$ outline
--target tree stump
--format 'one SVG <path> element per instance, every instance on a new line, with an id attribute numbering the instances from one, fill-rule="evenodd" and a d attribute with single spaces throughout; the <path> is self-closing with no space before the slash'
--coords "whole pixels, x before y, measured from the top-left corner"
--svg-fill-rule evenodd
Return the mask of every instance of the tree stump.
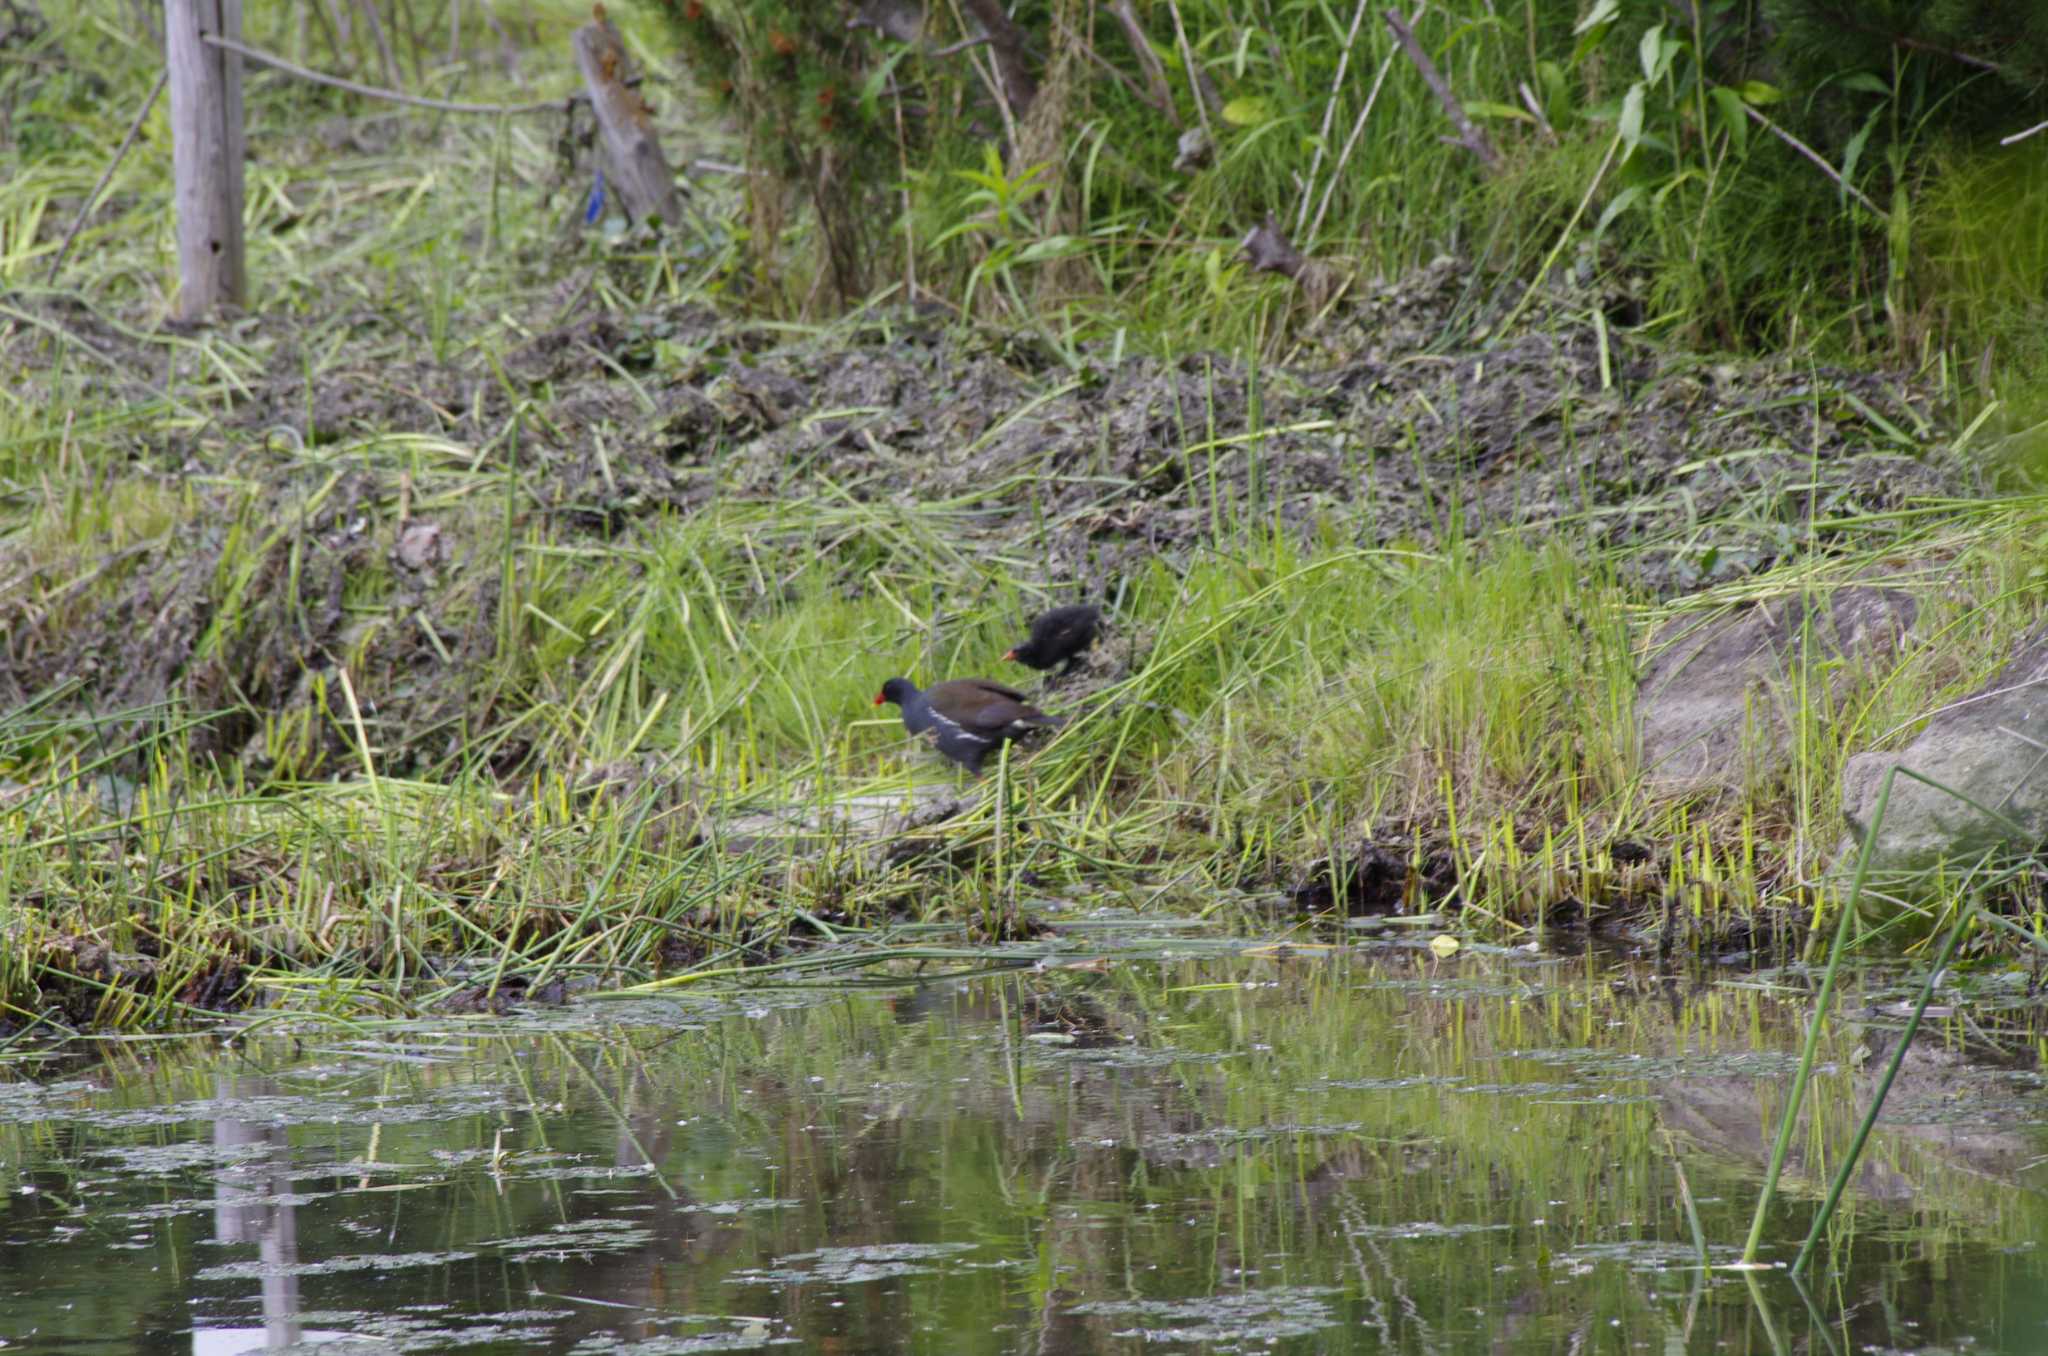
<path id="1" fill-rule="evenodd" d="M 600 4 L 593 6 L 593 20 L 577 29 L 573 36 L 574 53 L 600 127 L 608 177 L 635 223 L 655 218 L 673 226 L 684 215 L 680 192 L 653 130 L 648 106 L 627 83 L 629 61 L 620 36 Z"/>

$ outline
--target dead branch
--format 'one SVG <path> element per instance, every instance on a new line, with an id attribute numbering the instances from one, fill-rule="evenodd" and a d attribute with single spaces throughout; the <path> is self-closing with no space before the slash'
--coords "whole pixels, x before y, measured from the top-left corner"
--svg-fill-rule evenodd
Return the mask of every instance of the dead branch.
<path id="1" fill-rule="evenodd" d="M 1270 214 L 1240 240 L 1239 253 L 1255 272 L 1276 272 L 1290 279 L 1312 311 L 1318 312 L 1342 294 L 1349 282 L 1337 269 L 1302 254 L 1283 233 L 1275 216 Z"/>
<path id="2" fill-rule="evenodd" d="M 1499 155 L 1483 132 L 1472 121 L 1427 53 L 1416 38 L 1411 28 L 1395 10 L 1383 10 L 1383 18 L 1407 57 L 1416 67 L 1458 133 L 1452 143 L 1462 146 L 1474 155 L 1490 170 L 1498 170 L 1500 162 Z"/>
<path id="3" fill-rule="evenodd" d="M 55 282 L 76 239 L 110 180 L 131 149 L 143 124 L 167 84 L 169 71 L 167 66 L 159 74 L 149 93 L 138 110 L 119 146 L 97 182 L 81 204 L 78 214 L 64 237 L 47 273 L 45 282 Z"/>
<path id="4" fill-rule="evenodd" d="M 1305 238 L 1314 241 L 1320 237 L 1320 231 L 1337 186 L 1342 180 L 1345 170 L 1368 121 L 1393 64 L 1394 54 L 1390 51 L 1380 64 L 1366 98 L 1353 124 L 1326 184 Z M 1426 9 L 1419 4 L 1411 15 L 1410 23 L 1418 21 Z M 1303 185 L 1303 207 L 1305 211 L 1308 194 L 1314 185 L 1311 181 Z"/>
<path id="5" fill-rule="evenodd" d="M 1298 231 L 1306 221 L 1310 197 L 1307 187 L 1313 184 L 1327 151 L 1339 96 L 1343 89 L 1349 63 L 1368 0 L 1357 0 L 1325 106 L 1300 202 L 1295 225 Z"/>
<path id="6" fill-rule="evenodd" d="M 337 88 L 369 98 L 437 111 L 492 115 L 519 115 L 561 111 L 564 101 L 556 100 L 520 105 L 475 104 L 416 96 L 311 70 L 275 54 L 214 34 L 206 34 L 204 40 L 209 44 L 237 54 L 248 60 L 273 68 L 296 78 Z M 571 99 L 586 97 L 572 94 Z"/>
<path id="7" fill-rule="evenodd" d="M 1269 213 L 1264 221 L 1246 234 L 1240 242 L 1239 252 L 1255 272 L 1277 272 L 1297 281 L 1310 262 L 1283 234 L 1275 217 Z"/>
<path id="8" fill-rule="evenodd" d="M 1137 99 L 1179 126 L 1179 120 L 1172 106 L 1170 95 L 1163 87 L 1142 86 L 1129 75 L 1102 56 L 1082 35 L 1055 18 L 1054 29 L 1066 40 L 1074 43 L 1085 56 L 1122 85 Z"/>
<path id="9" fill-rule="evenodd" d="M 1826 158 L 1791 133 L 1774 122 L 1752 105 L 1744 103 L 1744 111 L 1752 120 L 1769 131 L 1795 152 L 1816 166 L 1847 195 L 1853 198 L 1875 216 L 1884 217 L 1888 214 L 1878 207 L 1869 197 L 1847 182 Z"/>
<path id="10" fill-rule="evenodd" d="M 962 5 L 989 37 L 989 45 L 1006 104 L 1012 119 L 1022 119 L 1037 93 L 1035 81 L 1029 71 L 1024 33 L 1010 18 L 998 0 L 962 0 Z"/>
<path id="11" fill-rule="evenodd" d="M 1196 58 L 1184 27 L 1177 0 L 1166 0 L 1169 13 L 1173 20 L 1177 43 L 1196 98 L 1197 111 L 1205 127 L 1211 114 L 1220 114 L 1223 103 L 1220 93 L 1206 69 Z"/>
<path id="12" fill-rule="evenodd" d="M 1179 127 L 1181 123 L 1175 109 L 1170 85 L 1166 76 L 1163 63 L 1152 46 L 1132 7 L 1132 0 L 1112 0 L 1108 10 L 1119 24 L 1145 78 L 1146 85 L 1151 93 L 1150 101 Z"/>
<path id="13" fill-rule="evenodd" d="M 1558 137 L 1534 91 L 1526 81 L 1518 82 L 1517 90 L 1524 103 L 1525 107 L 1529 110 L 1545 140 L 1554 145 L 1558 142 Z"/>

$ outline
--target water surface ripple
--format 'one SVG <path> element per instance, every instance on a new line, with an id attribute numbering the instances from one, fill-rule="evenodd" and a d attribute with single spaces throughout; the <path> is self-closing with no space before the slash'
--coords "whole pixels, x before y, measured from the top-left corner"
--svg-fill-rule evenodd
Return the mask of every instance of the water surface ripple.
<path id="1" fill-rule="evenodd" d="M 1792 1074 L 1804 1004 L 1792 979 L 1711 984 L 1580 959 L 1362 946 L 1199 957 L 1108 955 L 1106 962 L 890 988 L 577 1004 L 524 1019 L 466 1018 L 374 1029 L 274 1022 L 252 1035 L 115 1046 L 86 1061 L 0 1064 L 0 1339 L 9 1353 L 322 1351 L 996 1353 L 2048 1352 L 2048 1110 L 2027 1009 L 1964 1002 L 1922 1033 L 1807 1296 L 1778 1269 L 1727 1271 L 1747 1230 L 1768 1136 Z M 1815 1105 L 1771 1220 L 1767 1258 L 1789 1261 L 1898 1025 L 1883 976 L 1865 976 L 1828 1032 Z M 1713 1267 L 1704 1267 L 1684 1201 L 1689 1191 Z"/>

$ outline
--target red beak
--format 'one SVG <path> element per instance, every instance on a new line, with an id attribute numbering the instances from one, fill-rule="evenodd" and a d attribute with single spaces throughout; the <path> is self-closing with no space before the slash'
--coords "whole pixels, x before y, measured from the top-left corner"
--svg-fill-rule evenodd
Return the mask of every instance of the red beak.
<path id="1" fill-rule="evenodd" d="M 1006 662 L 1014 662 L 1017 658 L 1015 649 L 1013 648 L 1005 653 L 1002 659 Z"/>
<path id="2" fill-rule="evenodd" d="M 886 698 L 884 694 L 879 694 L 874 698 L 873 705 L 878 707 L 885 704 Z"/>

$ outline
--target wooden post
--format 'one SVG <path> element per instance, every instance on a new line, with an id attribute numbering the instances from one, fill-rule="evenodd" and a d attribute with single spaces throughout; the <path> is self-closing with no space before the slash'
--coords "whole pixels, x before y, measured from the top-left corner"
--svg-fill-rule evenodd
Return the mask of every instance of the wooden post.
<path id="1" fill-rule="evenodd" d="M 180 281 L 177 315 L 187 321 L 201 319 L 222 303 L 244 306 L 247 294 L 243 231 L 245 141 L 241 95 L 241 57 L 204 41 L 210 33 L 240 42 L 242 0 L 164 0 L 166 61 L 169 75 Z"/>
<path id="2" fill-rule="evenodd" d="M 629 62 L 620 36 L 605 15 L 603 4 L 595 4 L 592 21 L 573 32 L 573 48 L 601 130 L 613 189 L 618 193 L 630 217 L 637 223 L 656 216 L 667 226 L 677 225 L 683 217 L 683 203 L 673 175 L 654 133 L 646 104 L 626 83 Z"/>

